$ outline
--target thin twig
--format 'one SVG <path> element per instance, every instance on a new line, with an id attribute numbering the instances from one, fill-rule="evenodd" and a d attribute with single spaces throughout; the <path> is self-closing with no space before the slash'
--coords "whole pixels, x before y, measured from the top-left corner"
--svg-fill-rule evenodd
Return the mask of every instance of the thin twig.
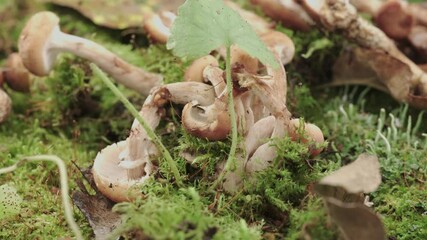
<path id="1" fill-rule="evenodd" d="M 40 155 L 36 156 L 26 157 L 17 162 L 13 165 L 5 168 L 0 169 L 0 174 L 8 173 L 15 171 L 20 164 L 26 161 L 30 162 L 41 161 L 47 161 L 54 162 L 58 166 L 60 177 L 60 184 L 63 209 L 64 209 L 66 221 L 78 240 L 83 240 L 82 234 L 77 224 L 74 219 L 73 214 L 72 205 L 68 196 L 69 188 L 67 181 L 68 181 L 66 166 L 63 160 L 56 156 L 52 155 Z"/>

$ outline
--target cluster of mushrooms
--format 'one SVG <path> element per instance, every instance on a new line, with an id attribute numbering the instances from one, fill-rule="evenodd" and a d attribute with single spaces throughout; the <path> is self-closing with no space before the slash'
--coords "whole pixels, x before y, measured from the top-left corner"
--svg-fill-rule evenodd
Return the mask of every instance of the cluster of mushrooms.
<path id="1" fill-rule="evenodd" d="M 36 76 L 47 76 L 53 67 L 57 56 L 62 52 L 69 52 L 93 62 L 120 84 L 147 96 L 140 113 L 153 131 L 159 125 L 165 104 L 170 102 L 184 105 L 181 117 L 183 127 L 189 134 L 212 141 L 219 141 L 227 138 L 231 130 L 231 121 L 227 107 L 228 103 L 224 70 L 219 67 L 218 59 L 225 56 L 225 49 L 219 49 L 195 61 L 186 69 L 184 81 L 170 84 L 162 84 L 162 75 L 147 72 L 130 64 L 103 47 L 89 40 L 61 32 L 58 17 L 52 12 L 40 12 L 33 16 L 22 31 L 19 41 L 19 54 L 26 69 Z M 416 7 L 399 1 L 369 1 L 327 0 L 252 0 L 270 17 L 288 27 L 305 31 L 316 26 L 341 33 L 356 44 L 341 56 L 335 67 L 335 79 L 350 79 L 359 73 L 368 75 L 372 81 L 371 85 L 388 92 L 397 99 L 418 107 L 427 108 L 427 78 L 425 72 L 398 49 L 393 39 L 411 39 L 410 35 L 424 22 L 418 19 L 422 17 Z M 235 170 L 227 173 L 221 185 L 228 192 L 236 192 L 242 187 L 243 179 L 251 180 L 256 172 L 266 169 L 277 156 L 276 149 L 267 140 L 274 138 L 282 138 L 286 136 L 309 144 L 310 153 L 313 157 L 321 152 L 319 146 L 324 140 L 322 132 L 317 126 L 307 123 L 301 128 L 299 119 L 294 119 L 286 106 L 287 80 L 284 66 L 292 61 L 296 48 L 288 36 L 274 30 L 274 25 L 253 13 L 242 9 L 231 1 L 224 2 L 240 14 L 254 29 L 260 38 L 273 53 L 282 67 L 273 69 L 260 63 L 236 46 L 232 47 L 231 58 L 234 106 L 237 116 L 238 133 L 243 139 L 240 143 Z M 136 195 L 132 194 L 132 186 L 142 184 L 157 171 L 160 152 L 141 125 L 135 120 L 127 139 L 107 147 L 97 154 L 92 171 L 98 189 L 111 200 L 117 202 L 132 200 Z M 176 17 L 175 12 L 163 11 L 156 14 L 147 15 L 144 22 L 144 28 L 151 39 L 158 44 L 165 44 L 170 36 L 170 29 Z M 396 31 L 388 29 L 390 25 L 382 22 L 394 20 L 406 22 L 407 16 L 411 21 L 409 33 L 405 37 L 401 28 Z M 384 32 L 360 17 L 352 4 L 374 16 L 375 21 Z M 190 165 L 194 156 L 183 152 Z M 219 173 L 224 167 L 225 159 L 217 165 Z M 390 19 L 389 12 L 401 14 L 395 19 Z M 303 129 L 303 135 L 299 134 L 297 129 Z M 397 27 L 405 27 L 398 21 Z"/>

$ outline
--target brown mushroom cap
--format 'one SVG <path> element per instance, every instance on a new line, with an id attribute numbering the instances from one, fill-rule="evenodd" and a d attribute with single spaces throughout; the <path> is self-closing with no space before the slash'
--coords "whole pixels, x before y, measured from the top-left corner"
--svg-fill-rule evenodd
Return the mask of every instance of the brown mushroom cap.
<path id="1" fill-rule="evenodd" d="M 423 26 L 414 26 L 412 30 L 408 37 L 408 39 L 411 44 L 416 50 L 419 56 L 423 58 L 423 60 L 427 60 L 427 28 Z"/>
<path id="2" fill-rule="evenodd" d="M 293 119 L 290 121 L 290 125 L 289 134 L 292 140 L 296 141 L 297 140 L 301 140 L 302 143 L 313 142 L 320 144 L 324 143 L 324 137 L 322 132 L 319 127 L 313 124 L 309 123 L 305 123 L 304 130 L 304 135 L 308 138 L 302 137 L 298 135 L 297 130 L 298 129 L 300 124 L 300 120 L 298 119 Z M 316 156 L 317 155 L 323 150 L 314 148 L 316 146 L 310 146 L 310 152 L 312 156 Z"/>
<path id="3" fill-rule="evenodd" d="M 204 69 L 208 66 L 212 66 L 216 67 L 220 66 L 216 58 L 210 55 L 208 55 L 197 59 L 189 66 L 185 72 L 184 79 L 185 81 L 202 82 L 204 81 L 203 73 Z"/>
<path id="4" fill-rule="evenodd" d="M 413 26 L 415 22 L 414 17 L 407 12 L 405 7 L 403 6 L 401 2 L 396 0 L 392 0 L 385 3 L 381 6 L 376 15 L 374 19 L 376 24 L 385 34 L 391 38 L 396 39 L 405 39 L 410 33 Z"/>
<path id="5" fill-rule="evenodd" d="M 4 73 L 1 69 L 0 71 L 0 89 L 3 85 L 4 81 Z"/>
<path id="6" fill-rule="evenodd" d="M 170 29 L 176 17 L 177 16 L 173 13 L 168 11 L 162 11 L 156 14 L 154 13 L 147 14 L 147 15 L 144 19 L 144 28 L 150 38 L 151 39 L 155 42 L 161 43 L 162 44 L 166 44 L 171 33 L 170 34 Z"/>
<path id="7" fill-rule="evenodd" d="M 19 49 L 19 53 L 26 68 L 32 73 L 38 76 L 44 76 L 48 74 L 56 57 L 57 53 L 51 53 L 47 51 L 47 45 L 55 30 L 59 31 L 59 18 L 54 13 L 45 11 L 47 12 L 40 12 L 33 15 L 21 33 L 18 44 Z"/>
<path id="8" fill-rule="evenodd" d="M 138 190 L 131 187 L 137 184 L 143 184 L 149 177 L 149 173 L 140 179 L 136 180 L 132 180 L 128 179 L 128 171 L 124 168 L 118 167 L 120 163 L 120 159 L 119 155 L 126 147 L 126 141 L 122 141 L 120 142 L 109 146 L 100 151 L 96 157 L 92 168 L 92 172 L 96 186 L 101 193 L 111 200 L 115 202 L 131 201 L 141 194 Z M 145 169 L 150 168 L 147 165 Z"/>
<path id="9" fill-rule="evenodd" d="M 280 32 L 276 31 L 271 31 L 261 36 L 261 40 L 271 49 L 275 52 L 277 53 L 281 60 L 282 64 L 286 65 L 287 63 L 291 62 L 295 54 L 295 46 L 292 40 L 286 35 Z"/>
<path id="10" fill-rule="evenodd" d="M 303 17 L 304 12 L 297 12 L 287 8 L 280 3 L 280 1 L 274 0 L 251 0 L 252 3 L 260 6 L 264 13 L 273 19 L 282 23 L 286 27 L 302 31 L 307 31 L 311 28 L 312 22 L 307 16 Z"/>
<path id="11" fill-rule="evenodd" d="M 4 77 L 9 87 L 16 91 L 23 92 L 29 92 L 30 88 L 31 81 L 30 80 L 30 74 L 25 67 L 23 63 L 21 58 L 18 53 L 12 53 L 8 58 L 6 65 L 7 70 L 4 73 Z"/>
<path id="12" fill-rule="evenodd" d="M 10 114 L 12 106 L 12 102 L 10 98 L 5 91 L 0 88 L 0 123 L 4 122 Z"/>
<path id="13" fill-rule="evenodd" d="M 182 123 L 187 132 L 197 137 L 201 138 L 205 138 L 212 141 L 221 140 L 225 139 L 228 135 L 231 129 L 231 124 L 229 115 L 227 111 L 227 105 L 216 98 L 214 104 L 206 107 L 200 106 L 195 102 L 190 103 L 186 104 L 183 110 L 182 115 Z"/>
<path id="14" fill-rule="evenodd" d="M 231 48 L 231 66 L 238 64 L 243 65 L 244 69 L 248 72 L 254 74 L 256 74 L 259 68 L 259 62 L 257 58 L 252 57 L 244 51 L 238 47 L 234 45 Z"/>

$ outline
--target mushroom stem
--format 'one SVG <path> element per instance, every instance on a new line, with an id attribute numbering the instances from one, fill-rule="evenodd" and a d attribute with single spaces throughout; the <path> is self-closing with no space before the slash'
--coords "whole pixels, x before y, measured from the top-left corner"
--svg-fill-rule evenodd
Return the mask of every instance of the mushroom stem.
<path id="1" fill-rule="evenodd" d="M 64 33 L 59 30 L 57 26 L 52 34 L 50 51 L 51 51 L 57 54 L 60 52 L 69 52 L 95 63 L 104 71 L 114 79 L 115 79 L 120 83 L 127 87 L 135 90 L 140 93 L 147 95 L 152 87 L 157 86 L 161 84 L 161 78 L 156 74 L 146 72 L 139 68 L 128 63 L 105 48 L 94 42 L 80 37 Z"/>

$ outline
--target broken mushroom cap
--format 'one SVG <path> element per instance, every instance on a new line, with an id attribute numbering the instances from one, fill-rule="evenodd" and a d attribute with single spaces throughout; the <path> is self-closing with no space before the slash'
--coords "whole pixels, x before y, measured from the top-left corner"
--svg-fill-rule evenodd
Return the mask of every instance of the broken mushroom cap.
<path id="1" fill-rule="evenodd" d="M 151 164 L 147 164 L 144 168 L 144 176 L 136 180 L 128 178 L 128 169 L 119 166 L 121 160 L 119 156 L 121 152 L 123 152 L 127 144 L 125 140 L 120 142 L 109 146 L 99 152 L 95 159 L 92 169 L 92 173 L 97 187 L 100 192 L 112 201 L 117 202 L 131 201 L 141 194 L 137 189 L 131 187 L 137 184 L 142 184 L 149 178 L 150 174 L 153 170 L 153 166 Z"/>
<path id="2" fill-rule="evenodd" d="M 415 23 L 414 17 L 409 13 L 403 5 L 402 1 L 392 0 L 388 1 L 382 5 L 375 16 L 374 20 L 376 24 L 385 34 L 391 38 L 399 40 L 404 39 L 410 34 L 411 30 Z"/>
<path id="3" fill-rule="evenodd" d="M 92 62 L 97 65 L 114 79 L 125 86 L 145 95 L 149 94 L 150 89 L 161 84 L 162 80 L 162 76 L 157 74 L 147 72 L 135 66 L 128 63 L 110 51 L 95 42 L 76 36 L 61 32 L 59 26 L 59 19 L 54 13 L 45 11 L 33 15 L 21 33 L 18 45 L 21 58 L 25 67 L 32 73 L 38 76 L 46 76 L 52 68 L 58 54 L 62 52 L 69 52 Z"/>
<path id="4" fill-rule="evenodd" d="M 12 106 L 12 102 L 10 98 L 4 90 L 0 88 L 0 123 L 4 122 L 10 114 Z"/>
<path id="5" fill-rule="evenodd" d="M 295 141 L 300 140 L 302 143 L 313 142 L 317 144 L 315 145 L 324 143 L 324 137 L 322 132 L 319 127 L 313 124 L 309 123 L 305 123 L 303 136 L 300 136 L 297 131 L 300 125 L 300 119 L 296 118 L 298 119 L 293 119 L 290 121 L 290 125 L 289 134 L 292 140 Z M 310 152 L 311 156 L 317 156 L 324 149 L 318 149 L 314 148 L 317 146 L 310 146 Z"/>
<path id="6" fill-rule="evenodd" d="M 199 106 L 197 102 L 193 102 L 186 104 L 183 110 L 182 115 L 182 123 L 187 132 L 197 137 L 201 138 L 205 138 L 212 141 L 221 140 L 225 139 L 228 135 L 231 129 L 231 124 L 229 114 L 227 110 L 227 104 L 216 98 L 214 104 L 207 106 Z"/>
<path id="7" fill-rule="evenodd" d="M 177 16 L 173 13 L 168 11 L 162 11 L 158 13 L 149 13 L 144 19 L 144 28 L 148 35 L 150 39 L 157 43 L 166 44 L 170 35 L 171 35 L 170 29 L 176 17 Z"/>
<path id="8" fill-rule="evenodd" d="M 283 65 L 284 64 L 285 65 L 292 61 L 293 58 L 295 53 L 295 46 L 292 40 L 286 35 L 280 32 L 276 31 L 271 31 L 261 36 L 261 40 L 271 49 L 276 53 L 277 53 Z"/>
<path id="9" fill-rule="evenodd" d="M 21 58 L 18 53 L 12 53 L 8 58 L 7 62 L 6 63 L 6 69 L 7 69 L 4 73 L 4 77 L 9 87 L 16 91 L 23 92 L 29 92 L 31 83 L 30 74 L 24 65 Z"/>
<path id="10" fill-rule="evenodd" d="M 286 0 L 287 1 L 267 0 L 251 0 L 252 3 L 260 6 L 263 11 L 266 15 L 270 17 L 274 20 L 281 22 L 284 26 L 293 29 L 303 31 L 308 31 L 314 23 L 312 19 L 307 15 L 307 13 L 296 4 L 292 1 Z"/>
<path id="11" fill-rule="evenodd" d="M 202 82 L 204 81 L 203 73 L 204 69 L 208 66 L 212 66 L 216 67 L 220 66 L 216 58 L 211 55 L 208 55 L 197 59 L 189 66 L 185 72 L 184 77 L 184 81 Z"/>

